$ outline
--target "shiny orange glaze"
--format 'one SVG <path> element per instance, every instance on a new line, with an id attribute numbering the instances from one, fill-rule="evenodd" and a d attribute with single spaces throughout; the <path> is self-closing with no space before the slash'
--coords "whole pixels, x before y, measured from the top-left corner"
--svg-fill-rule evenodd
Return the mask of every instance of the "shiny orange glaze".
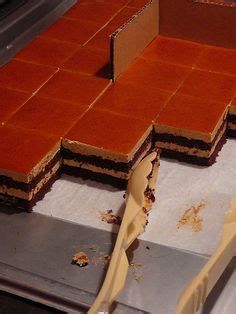
<path id="1" fill-rule="evenodd" d="M 110 42 L 110 38 L 109 37 L 114 31 L 114 29 L 108 25 L 103 28 L 90 40 L 89 39 L 88 43 L 85 45 L 91 48 L 96 48 L 105 50 L 109 51 Z"/>
<path id="2" fill-rule="evenodd" d="M 59 138 L 35 131 L 28 132 L 28 130 L 11 126 L 2 126 L 0 129 L 0 169 L 9 169 L 13 172 L 20 173 L 26 175 L 46 156 L 48 152 L 54 148 L 58 144 L 59 146 Z"/>
<path id="3" fill-rule="evenodd" d="M 110 56 L 108 51 L 106 50 L 102 50 L 93 48 L 85 47 L 81 47 L 78 51 L 71 56 L 62 66 L 62 69 L 68 70 L 74 72 L 79 72 L 89 74 L 95 76 L 100 76 L 109 77 L 111 69 L 110 68 Z"/>
<path id="4" fill-rule="evenodd" d="M 210 71 L 223 73 L 228 74 L 230 74 L 236 76 L 236 50 L 225 49 L 217 47 L 213 47 L 207 46 L 204 50 L 200 57 L 197 61 L 196 64 L 196 68 L 198 68 Z"/>
<path id="5" fill-rule="evenodd" d="M 110 87 L 98 101 L 94 106 L 95 108 L 99 108 L 114 112 L 128 116 L 143 119 L 148 121 L 151 123 L 164 106 L 170 96 L 170 92 L 147 86 L 136 86 L 125 84 L 121 84 L 118 82 Z"/>
<path id="6" fill-rule="evenodd" d="M 93 22 L 98 24 L 102 26 L 106 23 L 120 10 L 121 6 L 114 1 L 115 2 L 107 4 L 105 3 L 94 1 L 92 2 L 86 2 L 82 3 L 80 2 L 78 3 L 64 15 L 64 17 L 73 19 L 82 20 Z"/>
<path id="7" fill-rule="evenodd" d="M 111 4 L 111 0 L 80 0 L 79 3 L 80 4 L 85 4 L 92 3 L 96 2 L 97 3 L 109 5 Z M 117 5 L 121 8 L 129 3 L 132 0 L 116 0 L 115 3 Z"/>
<path id="8" fill-rule="evenodd" d="M 16 90 L 33 93 L 39 88 L 56 72 L 56 68 L 33 64 L 15 60 L 10 61 L 10 62 L 0 69 L 0 86 Z"/>
<path id="9" fill-rule="evenodd" d="M 147 60 L 140 58 L 135 61 L 119 79 L 118 82 L 129 84 L 136 85 L 137 87 L 146 85 L 152 88 L 157 88 L 175 92 L 180 85 L 189 73 L 190 73 L 191 69 L 189 68 L 171 64 L 162 63 L 155 61 Z"/>
<path id="10" fill-rule="evenodd" d="M 92 22 L 86 21 L 82 21 L 70 19 L 67 19 L 62 17 L 55 23 L 41 34 L 44 37 L 46 37 L 59 40 L 64 42 L 68 42 L 76 44 L 83 44 L 91 38 L 100 28 L 101 27 L 97 24 Z"/>
<path id="11" fill-rule="evenodd" d="M 134 147 L 137 142 L 138 142 L 150 125 L 150 123 L 144 120 L 136 119 L 132 117 L 124 116 L 113 113 L 107 111 L 92 109 L 87 112 L 69 132 L 65 136 L 66 139 L 74 141 L 96 147 L 108 150 L 117 152 L 123 154 L 128 154 Z"/>
<path id="12" fill-rule="evenodd" d="M 183 83 L 178 92 L 185 94 L 190 95 L 197 97 L 201 97 L 203 99 L 210 99 L 226 103 L 229 103 L 232 98 L 236 92 L 236 77 L 225 75 L 218 73 L 208 72 L 200 70 L 193 70 Z"/>
<path id="13" fill-rule="evenodd" d="M 137 11 L 137 10 L 138 9 L 134 8 L 125 7 L 117 14 L 114 17 L 111 21 L 94 36 L 87 44 L 90 47 L 92 47 L 109 50 L 110 46 L 110 41 L 109 36 L 132 17 Z"/>
<path id="14" fill-rule="evenodd" d="M 231 103 L 230 106 L 232 109 L 233 107 L 235 111 L 236 109 L 236 98 L 234 98 Z"/>
<path id="15" fill-rule="evenodd" d="M 165 62 L 187 66 L 192 66 L 200 55 L 204 48 L 204 46 L 199 44 L 187 41 L 159 36 L 156 40 L 155 40 L 147 47 L 142 55 L 144 58 L 156 61 Z"/>
<path id="16" fill-rule="evenodd" d="M 219 120 L 222 116 L 224 112 L 227 107 L 227 104 L 215 102 L 200 98 L 196 98 L 191 96 L 183 95 L 176 93 L 170 100 L 157 118 L 155 122 L 157 125 L 161 125 L 173 127 L 178 129 L 191 130 L 196 131 L 207 134 L 212 132 L 217 124 Z"/>
<path id="17" fill-rule="evenodd" d="M 38 93 L 38 95 L 60 100 L 63 100 L 67 102 L 78 104 L 89 105 L 104 89 L 109 83 L 109 80 L 97 77 L 90 76 L 77 73 L 73 73 L 65 71 L 60 71 L 56 73 L 52 79 L 43 86 Z"/>
<path id="18" fill-rule="evenodd" d="M 9 119 L 8 124 L 14 125 L 20 127 L 28 129 L 33 129 L 41 131 L 47 134 L 53 134 L 59 136 L 63 136 L 73 125 L 77 121 L 81 115 L 87 108 L 87 106 L 76 104 L 71 104 L 60 101 L 55 100 L 46 98 L 42 98 L 38 96 L 34 96 L 15 114 Z"/>
<path id="19" fill-rule="evenodd" d="M 79 49 L 79 46 L 74 44 L 68 43 L 63 43 L 63 44 L 59 41 L 48 38 L 37 38 L 14 57 L 16 59 L 29 62 L 46 65 L 53 66 L 59 66 L 67 59 L 77 50 Z"/>
<path id="20" fill-rule="evenodd" d="M 24 104 L 31 95 L 30 94 L 16 91 L 2 88 L 0 88 L 0 124 L 5 121 L 18 109 Z"/>
<path id="21" fill-rule="evenodd" d="M 138 9 L 143 8 L 148 2 L 149 4 L 149 0 L 131 0 L 128 4 L 129 7 L 137 8 Z"/>

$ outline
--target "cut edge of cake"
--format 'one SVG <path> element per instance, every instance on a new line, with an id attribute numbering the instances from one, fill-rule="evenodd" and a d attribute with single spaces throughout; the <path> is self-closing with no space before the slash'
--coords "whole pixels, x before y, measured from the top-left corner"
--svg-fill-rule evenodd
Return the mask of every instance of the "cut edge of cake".
<path id="1" fill-rule="evenodd" d="M 37 161 L 32 168 L 28 171 L 18 171 L 14 169 L 4 167 L 0 168 L 0 204 L 28 211 L 32 211 L 32 207 L 35 205 L 38 200 L 42 199 L 45 195 L 50 189 L 53 183 L 59 178 L 61 171 L 61 167 L 62 161 L 60 147 L 60 140 L 57 141 L 48 151 L 44 156 L 44 157 Z"/>
<path id="2" fill-rule="evenodd" d="M 126 187 L 129 178 L 133 170 L 142 159 L 151 149 L 153 145 L 153 128 L 151 124 L 130 152 L 126 154 L 115 151 L 108 150 L 103 148 L 96 147 L 81 143 L 78 141 L 72 141 L 66 138 L 62 139 L 63 169 L 64 173 L 75 176 L 79 176 L 86 179 L 90 179 L 117 187 L 122 189 Z"/>
<path id="3" fill-rule="evenodd" d="M 236 138 L 236 99 L 234 99 L 230 105 L 228 117 L 228 125 L 227 134 L 229 137 Z"/>
<path id="4" fill-rule="evenodd" d="M 195 130 L 179 129 L 166 125 L 160 125 L 157 123 L 154 124 L 155 133 L 154 136 L 154 143 L 162 150 L 161 156 L 164 157 L 174 159 L 185 162 L 202 166 L 209 166 L 215 163 L 217 157 L 219 152 L 225 143 L 226 142 L 227 120 L 228 108 L 227 106 L 217 123 L 213 131 L 208 133 L 203 133 Z"/>

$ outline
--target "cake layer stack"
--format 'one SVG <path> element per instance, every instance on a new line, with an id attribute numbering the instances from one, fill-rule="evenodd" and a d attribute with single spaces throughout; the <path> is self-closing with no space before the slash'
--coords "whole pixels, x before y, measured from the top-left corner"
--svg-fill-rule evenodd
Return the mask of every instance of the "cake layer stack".
<path id="1" fill-rule="evenodd" d="M 152 146 L 152 126 L 147 122 L 141 120 L 112 113 L 100 110 L 92 109 L 83 116 L 78 122 L 65 136 L 62 141 L 63 153 L 63 171 L 68 174 L 80 176 L 116 186 L 120 188 L 125 188 L 132 171 L 140 161 L 150 150 Z"/>
<path id="2" fill-rule="evenodd" d="M 42 198 L 49 189 L 55 180 L 59 177 L 61 166 L 60 141 L 55 137 L 46 135 L 40 132 L 34 131 L 28 132 L 28 130 L 11 126 L 2 126 L 0 129 L 0 148 L 1 152 L 0 157 L 0 203 L 9 204 L 22 209 L 30 211 L 35 203 Z"/>

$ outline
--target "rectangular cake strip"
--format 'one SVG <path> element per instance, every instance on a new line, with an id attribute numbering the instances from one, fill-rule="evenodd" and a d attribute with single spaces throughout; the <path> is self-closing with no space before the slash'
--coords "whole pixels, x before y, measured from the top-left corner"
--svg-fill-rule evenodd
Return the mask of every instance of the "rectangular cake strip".
<path id="1" fill-rule="evenodd" d="M 208 166 L 214 163 L 219 152 L 226 141 L 226 134 L 227 124 L 226 120 L 224 120 L 217 132 L 212 142 L 205 142 L 202 140 L 190 139 L 178 136 L 167 134 L 156 134 L 155 138 L 157 146 L 162 149 L 162 156 L 177 159 L 177 160 L 205 166 Z"/>
<path id="2" fill-rule="evenodd" d="M 32 207 L 50 188 L 52 184 L 59 176 L 61 170 L 62 158 L 61 160 L 60 142 L 59 138 L 36 131 L 10 126 L 6 126 L 0 127 L 0 148 L 2 152 L 0 159 L 1 163 L 0 174 L 0 203 L 20 208 L 31 212 Z"/>
<path id="3" fill-rule="evenodd" d="M 136 151 L 131 159 L 127 162 L 123 162 L 115 161 L 111 159 L 105 159 L 101 157 L 93 155 L 87 155 L 73 152 L 68 149 L 63 148 L 63 172 L 68 174 L 72 174 L 77 176 L 81 176 L 85 178 L 90 178 L 94 180 L 99 181 L 110 184 L 119 188 L 125 188 L 132 171 L 144 156 L 149 152 L 152 147 L 153 132 L 151 131 L 137 151 Z"/>
<path id="4" fill-rule="evenodd" d="M 124 188 L 130 176 L 132 171 L 139 162 L 147 153 L 151 148 L 153 144 L 153 127 L 149 122 L 110 112 L 93 108 L 85 114 L 71 130 L 70 130 L 62 141 L 63 169 L 65 173 L 92 179 L 113 185 L 120 188 Z"/>

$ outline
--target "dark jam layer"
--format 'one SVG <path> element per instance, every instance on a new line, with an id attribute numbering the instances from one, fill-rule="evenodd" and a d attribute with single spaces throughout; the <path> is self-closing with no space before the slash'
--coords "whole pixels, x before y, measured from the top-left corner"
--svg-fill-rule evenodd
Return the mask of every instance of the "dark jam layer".
<path id="1" fill-rule="evenodd" d="M 4 204 L 3 205 L 13 209 L 18 209 L 26 211 L 31 212 L 33 207 L 39 200 L 43 199 L 46 193 L 50 191 L 52 184 L 59 178 L 61 173 L 61 169 L 59 169 L 50 179 L 47 183 L 44 184 L 44 185 L 30 201 L 26 200 L 16 197 L 3 194 L 0 193 L 0 204 Z"/>
<path id="2" fill-rule="evenodd" d="M 231 138 L 236 138 L 236 130 L 228 129 L 227 132 L 227 136 Z"/>
<path id="3" fill-rule="evenodd" d="M 236 115 L 232 114 L 229 114 L 227 120 L 229 121 L 227 122 L 236 123 Z"/>
<path id="4" fill-rule="evenodd" d="M 176 136 L 171 134 L 165 133 L 156 133 L 154 136 L 155 141 L 160 142 L 172 143 L 175 144 L 191 148 L 195 148 L 206 151 L 211 150 L 215 143 L 218 139 L 220 135 L 220 134 L 225 127 L 226 125 L 226 120 L 224 120 L 222 124 L 218 130 L 212 142 L 208 143 L 201 140 L 191 139 L 181 136 Z"/>
<path id="5" fill-rule="evenodd" d="M 112 160 L 106 159 L 93 155 L 83 155 L 78 153 L 74 153 L 67 149 L 63 148 L 62 147 L 62 151 L 63 159 L 72 160 L 79 163 L 83 164 L 84 163 L 93 165 L 100 168 L 105 169 L 124 172 L 125 173 L 129 173 L 133 166 L 147 148 L 150 143 L 152 142 L 153 136 L 153 130 L 147 137 L 143 143 L 134 155 L 134 157 L 128 162 L 127 163 L 123 162 L 116 162 Z"/>
<path id="6" fill-rule="evenodd" d="M 161 157 L 164 157 L 178 160 L 179 161 L 194 164 L 202 166 L 209 166 L 215 163 L 217 157 L 219 152 L 226 141 L 226 137 L 225 134 L 224 134 L 216 146 L 215 150 L 209 158 L 193 156 L 194 155 L 189 155 L 185 153 L 175 151 L 162 148 L 161 153 Z"/>
<path id="7" fill-rule="evenodd" d="M 108 184 L 122 190 L 127 188 L 127 180 L 114 177 L 110 175 L 98 173 L 89 170 L 76 167 L 66 166 L 68 165 L 63 165 L 63 173 L 73 176 L 80 177 L 86 180 L 91 180 L 105 184 Z"/>

